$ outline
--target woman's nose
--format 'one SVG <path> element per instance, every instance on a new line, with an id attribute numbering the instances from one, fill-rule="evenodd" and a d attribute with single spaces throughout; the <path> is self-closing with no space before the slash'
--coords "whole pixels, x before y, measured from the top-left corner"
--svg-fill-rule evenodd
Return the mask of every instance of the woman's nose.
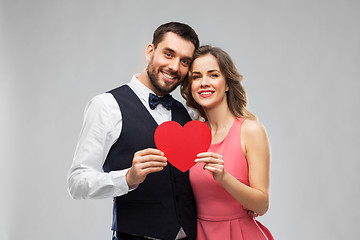
<path id="1" fill-rule="evenodd" d="M 200 82 L 201 86 L 208 86 L 209 85 L 208 78 L 205 76 L 202 77 Z"/>

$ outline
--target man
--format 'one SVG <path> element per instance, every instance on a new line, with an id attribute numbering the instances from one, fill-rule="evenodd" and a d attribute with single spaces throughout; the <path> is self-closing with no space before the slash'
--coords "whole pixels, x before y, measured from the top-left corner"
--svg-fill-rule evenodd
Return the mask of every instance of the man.
<path id="1" fill-rule="evenodd" d="M 140 75 L 134 75 L 130 83 L 95 97 L 90 101 L 86 108 L 83 126 L 75 154 L 73 163 L 68 173 L 68 186 L 71 196 L 76 199 L 114 197 L 113 223 L 114 239 L 196 239 L 196 213 L 193 195 L 189 183 L 188 172 L 183 173 L 168 163 L 163 153 L 156 149 L 153 136 L 157 126 L 163 122 L 171 120 L 176 121 L 183 125 L 191 119 L 184 106 L 169 95 L 183 80 L 187 75 L 194 51 L 199 47 L 199 40 L 194 30 L 186 24 L 171 22 L 160 26 L 155 30 L 152 43 L 146 47 L 147 67 Z"/>

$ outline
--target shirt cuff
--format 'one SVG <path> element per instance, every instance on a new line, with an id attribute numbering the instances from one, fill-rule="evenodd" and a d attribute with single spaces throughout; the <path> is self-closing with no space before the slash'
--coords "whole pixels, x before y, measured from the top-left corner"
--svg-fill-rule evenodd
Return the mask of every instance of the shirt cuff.
<path id="1" fill-rule="evenodd" d="M 136 185 L 134 189 L 132 186 L 131 190 L 129 187 L 126 180 L 126 175 L 129 170 L 129 168 L 126 169 L 115 171 L 110 172 L 110 173 L 112 177 L 115 188 L 114 197 L 120 196 L 123 195 L 136 188 L 137 187 Z"/>

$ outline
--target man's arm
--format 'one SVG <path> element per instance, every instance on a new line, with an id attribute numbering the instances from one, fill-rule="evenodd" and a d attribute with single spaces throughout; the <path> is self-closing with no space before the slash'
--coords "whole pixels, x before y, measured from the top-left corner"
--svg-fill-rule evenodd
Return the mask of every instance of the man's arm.
<path id="1" fill-rule="evenodd" d="M 102 168 L 111 147 L 117 140 L 120 135 L 122 127 L 122 119 L 121 112 L 116 101 L 111 94 L 101 94 L 90 101 L 86 108 L 85 113 L 83 126 L 77 146 L 73 162 L 68 174 L 68 188 L 71 196 L 75 199 L 97 199 L 121 196 L 136 188 L 139 184 L 143 182 L 149 173 L 161 171 L 167 164 L 167 160 L 164 155 L 160 150 L 150 148 L 138 151 L 134 155 L 131 168 L 105 173 Z"/>
<path id="2" fill-rule="evenodd" d="M 88 199 L 86 198 L 97 199 L 119 196 L 128 193 L 129 189 L 126 180 L 127 169 L 105 173 L 102 168 L 109 150 L 120 134 L 122 126 L 122 117 L 117 103 L 111 94 L 106 93 L 97 96 L 89 102 L 85 110 L 83 126 L 79 138 L 72 165 L 68 173 L 68 179 L 67 183 L 70 194 L 74 199 Z"/>

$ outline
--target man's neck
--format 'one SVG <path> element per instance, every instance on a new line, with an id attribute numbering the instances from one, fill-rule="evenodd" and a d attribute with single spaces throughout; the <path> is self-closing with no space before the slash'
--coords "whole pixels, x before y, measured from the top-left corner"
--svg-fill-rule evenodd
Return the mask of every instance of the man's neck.
<path id="1" fill-rule="evenodd" d="M 154 87 L 151 82 L 147 73 L 145 69 L 137 78 L 141 83 L 155 93 L 156 95 L 161 96 L 164 94 L 159 93 Z"/>

